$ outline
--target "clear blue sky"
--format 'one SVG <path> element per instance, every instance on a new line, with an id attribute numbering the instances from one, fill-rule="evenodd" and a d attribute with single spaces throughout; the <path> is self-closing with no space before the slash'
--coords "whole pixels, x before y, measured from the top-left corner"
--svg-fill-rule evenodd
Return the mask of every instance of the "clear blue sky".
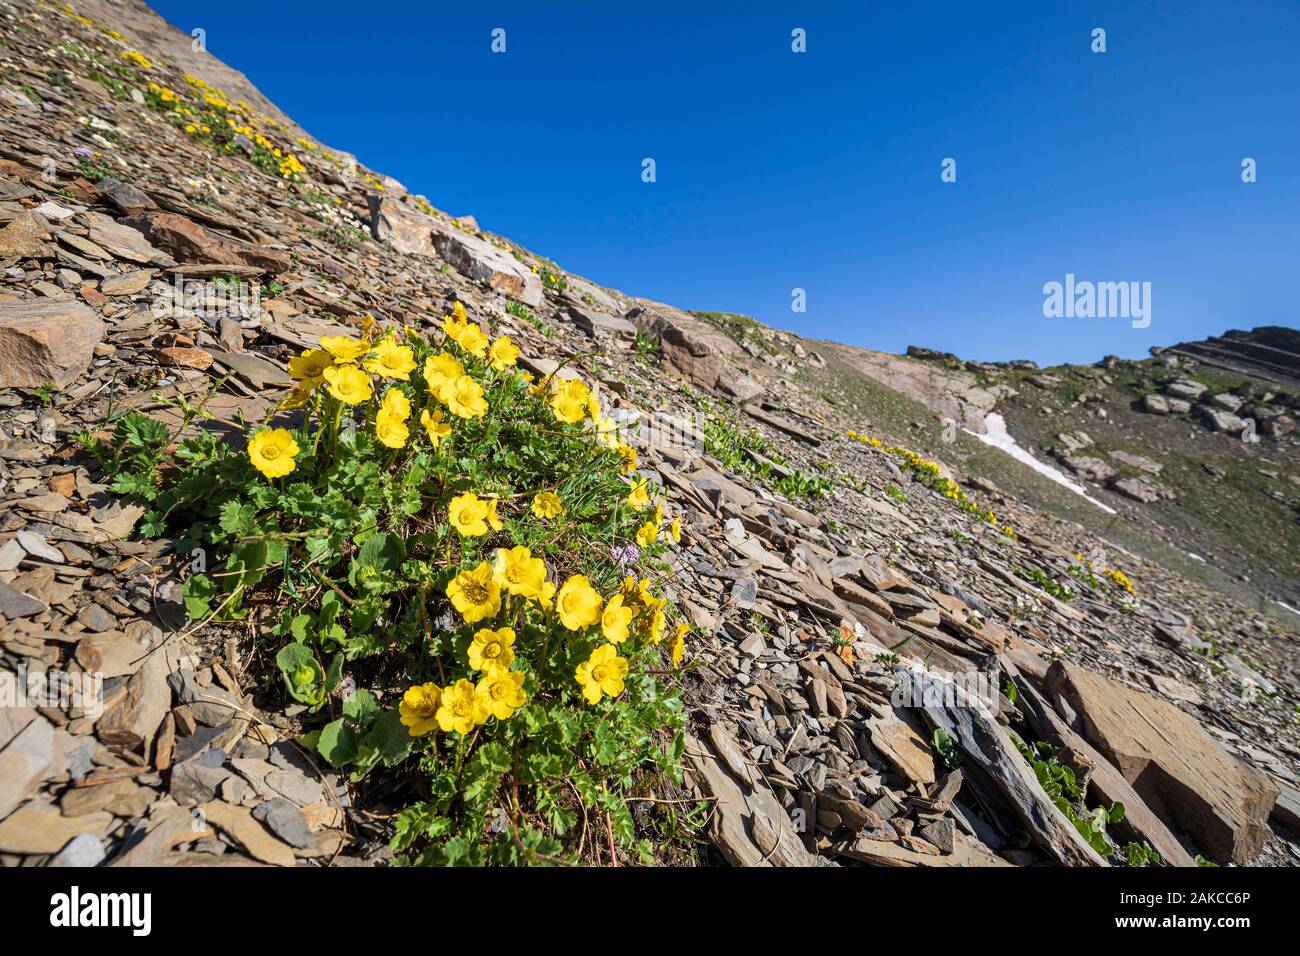
<path id="1" fill-rule="evenodd" d="M 154 0 L 155 9 L 181 29 L 205 28 L 210 52 L 238 69 L 317 138 L 426 195 L 438 208 L 465 215 L 602 284 L 688 308 L 740 312 L 804 335 L 895 351 L 915 343 L 989 360 L 1092 361 L 1107 353 L 1144 357 L 1147 348 L 1263 324 L 1298 325 L 1297 281 L 1300 277 L 1300 5 L 1294 1 L 1082 2 L 961 3 L 577 2 L 370 3 Z M 1044 318 L 1042 286 L 1069 272 L 1084 280 L 1152 282 L 1152 324 L 1137 331 L 1124 319 Z M 1258 161 L 1258 183 L 1241 183 L 1242 158 Z M 943 158 L 957 159 L 957 183 L 939 181 Z M 1090 52 L 1092 28 L 1107 30 L 1107 53 Z M 507 53 L 489 50 L 494 27 L 507 30 Z M 807 290 L 807 313 L 790 312 L 794 287 Z M 657 183 L 641 182 L 642 158 L 656 159 Z M 807 30 L 807 53 L 790 51 L 794 27 Z"/>

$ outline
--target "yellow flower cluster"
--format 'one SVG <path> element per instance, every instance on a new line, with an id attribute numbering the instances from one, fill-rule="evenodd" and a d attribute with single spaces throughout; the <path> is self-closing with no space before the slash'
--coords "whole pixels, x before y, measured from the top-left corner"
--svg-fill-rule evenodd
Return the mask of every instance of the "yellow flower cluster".
<path id="1" fill-rule="evenodd" d="M 146 70 L 152 69 L 152 63 L 145 57 L 136 51 L 132 50 L 120 54 L 121 58 L 135 64 L 139 67 Z"/>
<path id="2" fill-rule="evenodd" d="M 1122 571 L 1114 569 L 1106 569 L 1103 573 L 1113 584 L 1131 595 L 1135 593 L 1132 583 L 1126 574 Z"/>
<path id="3" fill-rule="evenodd" d="M 846 434 L 850 439 L 884 451 L 901 459 L 922 483 L 932 488 L 954 503 L 962 510 L 995 527 L 998 523 L 995 514 L 991 510 L 982 508 L 965 493 L 956 482 L 943 476 L 938 462 L 924 458 L 914 452 L 899 446 L 886 446 L 877 438 L 850 429 Z M 1009 525 L 1002 530 L 1013 539 L 1016 535 Z"/>

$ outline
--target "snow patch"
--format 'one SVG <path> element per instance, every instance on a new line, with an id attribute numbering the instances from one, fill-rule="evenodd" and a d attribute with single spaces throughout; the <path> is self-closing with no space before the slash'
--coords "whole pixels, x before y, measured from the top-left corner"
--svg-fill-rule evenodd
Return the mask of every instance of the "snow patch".
<path id="1" fill-rule="evenodd" d="M 1275 603 L 1281 607 L 1293 613 L 1293 614 L 1300 615 L 1300 611 L 1293 607 L 1279 600 L 1275 600 Z"/>
<path id="2" fill-rule="evenodd" d="M 1056 483 L 1077 494 L 1108 514 L 1116 514 L 1114 509 L 1088 495 L 1084 487 L 1068 478 L 1059 470 L 1040 461 L 1016 443 L 1015 439 L 1008 433 L 1004 419 L 1000 414 L 994 412 L 987 415 L 984 420 L 985 434 L 980 434 L 963 429 L 985 443 L 1002 450 L 1024 464 Z"/>

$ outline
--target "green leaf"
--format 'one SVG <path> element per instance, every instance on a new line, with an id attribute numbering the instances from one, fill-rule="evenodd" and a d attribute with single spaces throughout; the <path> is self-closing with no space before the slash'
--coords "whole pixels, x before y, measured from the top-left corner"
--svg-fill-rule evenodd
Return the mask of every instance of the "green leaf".
<path id="1" fill-rule="evenodd" d="M 216 592 L 216 585 L 205 574 L 193 574 L 185 582 L 182 589 L 183 598 L 187 612 L 192 620 L 201 620 L 211 612 L 211 600 Z"/>
<path id="2" fill-rule="evenodd" d="M 360 689 L 349 696 L 343 703 L 343 713 L 345 717 L 361 727 L 368 727 L 371 721 L 380 710 L 377 698 L 370 690 Z"/>
<path id="3" fill-rule="evenodd" d="M 326 725 L 320 732 L 317 750 L 333 767 L 341 767 L 354 759 L 357 752 L 357 737 L 355 731 L 341 718 Z"/>
<path id="4" fill-rule="evenodd" d="M 302 644 L 288 644 L 277 653 L 276 662 L 282 672 L 289 693 L 296 700 L 318 707 L 324 700 L 324 674 L 323 669 L 310 650 Z"/>

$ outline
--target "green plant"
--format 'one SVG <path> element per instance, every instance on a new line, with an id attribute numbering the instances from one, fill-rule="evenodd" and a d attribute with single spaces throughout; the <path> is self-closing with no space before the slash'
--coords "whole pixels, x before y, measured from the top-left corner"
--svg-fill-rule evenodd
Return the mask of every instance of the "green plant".
<path id="1" fill-rule="evenodd" d="M 42 406 L 47 406 L 51 404 L 53 397 L 58 391 L 53 381 L 47 380 L 32 390 L 33 394 Z"/>
<path id="2" fill-rule="evenodd" d="M 797 469 L 788 468 L 784 459 L 761 433 L 754 429 L 736 425 L 715 405 L 702 398 L 696 400 L 705 412 L 702 422 L 706 453 L 716 457 L 732 470 L 764 483 L 770 488 L 788 496 L 813 499 L 825 496 L 834 488 L 833 480 L 820 476 L 811 476 Z"/>
<path id="3" fill-rule="evenodd" d="M 553 337 L 553 329 L 546 323 L 534 315 L 526 306 L 511 299 L 507 304 L 506 311 L 527 323 L 541 334 L 548 338 Z"/>
<path id="4" fill-rule="evenodd" d="M 932 737 L 932 745 L 947 769 L 955 769 L 962 764 L 962 755 L 949 735 L 943 728 L 935 728 Z"/>
<path id="5" fill-rule="evenodd" d="M 637 331 L 634 345 L 636 354 L 645 361 L 652 362 L 658 358 L 661 350 L 660 342 L 656 339 L 645 335 L 641 332 Z"/>
<path id="6" fill-rule="evenodd" d="M 1070 589 L 1046 575 L 1043 571 L 1036 567 L 1028 570 L 1018 566 L 1012 569 L 1015 574 L 1025 580 L 1032 582 L 1052 596 L 1063 601 L 1070 601 L 1076 596 Z"/>
<path id="7" fill-rule="evenodd" d="M 889 496 L 901 503 L 908 503 L 908 498 L 906 494 L 892 484 L 887 484 L 884 489 Z"/>
<path id="8" fill-rule="evenodd" d="M 461 314 L 447 318 L 438 344 L 409 333 L 371 331 L 365 339 L 327 338 L 289 364 L 299 384 L 281 405 L 304 410 L 305 422 L 295 429 L 252 427 L 242 452 L 204 431 L 178 434 L 136 412 L 115 421 L 111 438 L 82 437 L 114 479 L 114 489 L 148 505 L 144 533 L 177 535 L 180 554 L 202 546 L 214 570 L 188 576 L 182 593 L 189 615 L 203 621 L 245 620 L 257 608 L 273 608 L 274 625 L 262 629 L 286 697 L 307 706 L 300 743 L 357 780 L 377 772 L 389 774 L 406 798 L 391 839 L 405 861 L 424 864 L 568 863 L 596 842 L 576 821 L 591 820 L 608 852 L 652 860 L 656 845 L 639 831 L 629 805 L 645 775 L 678 783 L 685 714 L 676 692 L 662 680 L 681 664 L 687 627 L 657 590 L 661 555 L 675 537 L 647 482 L 632 471 L 635 453 L 619 442 L 585 384 L 556 378 L 530 385 L 513 367 L 519 349 L 505 336 L 491 342 Z M 206 416 L 201 405 L 181 409 L 185 424 Z"/>

